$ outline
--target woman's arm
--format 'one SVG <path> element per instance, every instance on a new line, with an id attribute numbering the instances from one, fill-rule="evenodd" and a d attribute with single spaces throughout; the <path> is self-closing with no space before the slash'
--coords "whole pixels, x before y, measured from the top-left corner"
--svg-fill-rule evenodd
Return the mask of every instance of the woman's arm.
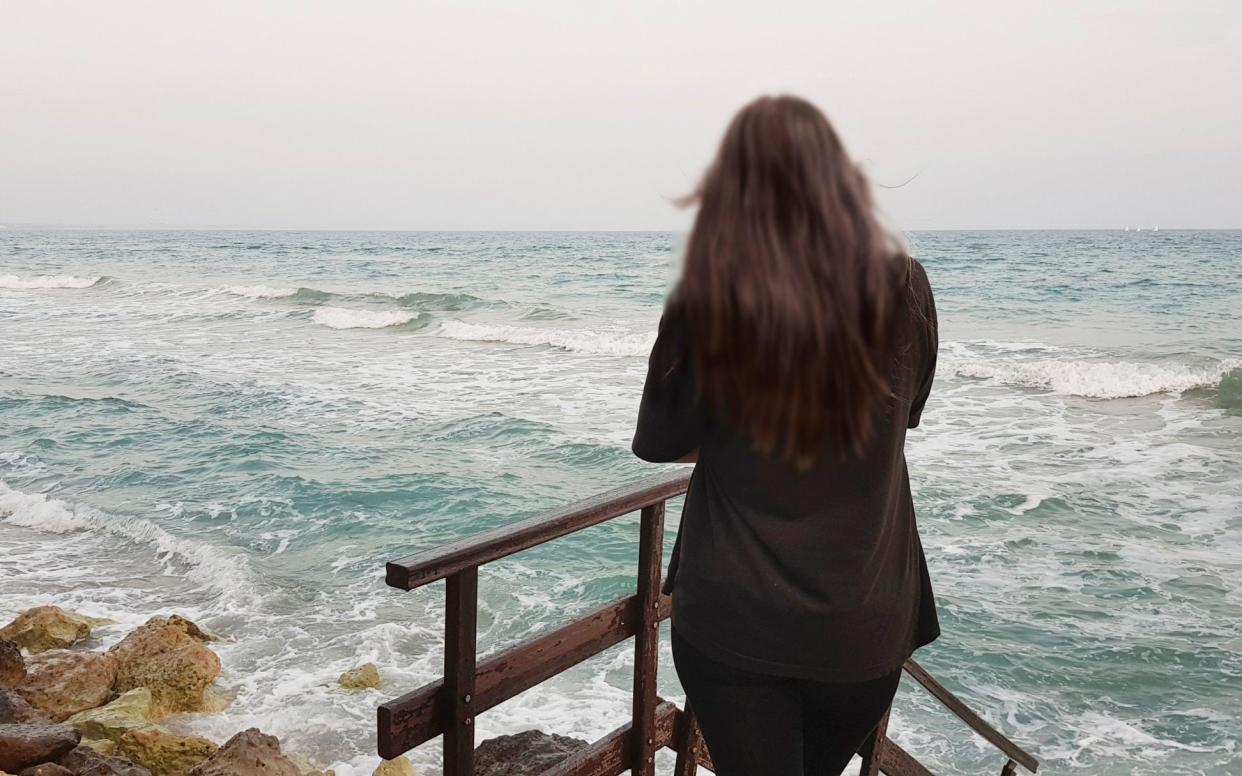
<path id="1" fill-rule="evenodd" d="M 642 459 L 656 463 L 680 462 L 689 463 L 696 461 L 705 426 L 704 417 L 696 392 L 683 321 L 673 310 L 666 310 L 651 354 L 632 447 L 633 452 Z"/>

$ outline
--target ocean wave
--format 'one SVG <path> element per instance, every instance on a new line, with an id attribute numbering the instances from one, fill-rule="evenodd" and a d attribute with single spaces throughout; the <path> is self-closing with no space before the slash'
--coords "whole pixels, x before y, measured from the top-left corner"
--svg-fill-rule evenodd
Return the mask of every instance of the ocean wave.
<path id="1" fill-rule="evenodd" d="M 656 335 L 584 330 L 568 330 L 477 324 L 454 320 L 442 322 L 436 333 L 442 337 L 464 341 L 493 342 L 527 346 L 546 346 L 574 352 L 612 356 L 647 357 Z"/>
<path id="2" fill-rule="evenodd" d="M 315 323 L 335 329 L 348 329 L 359 328 L 378 329 L 407 324 L 420 316 L 418 312 L 401 312 L 325 307 L 316 310 L 312 316 Z"/>
<path id="3" fill-rule="evenodd" d="M 397 304 L 406 307 L 447 311 L 455 311 L 479 307 L 488 304 L 485 300 L 470 294 L 460 293 L 412 292 L 394 297 Z M 383 297 L 387 295 L 378 294 L 373 296 Z"/>
<path id="4" fill-rule="evenodd" d="M 1242 365 L 1242 361 L 1221 362 L 1206 366 L 1079 359 L 1037 359 L 1023 360 L 983 359 L 950 355 L 942 360 L 944 371 L 963 377 L 993 380 L 1002 384 L 1047 390 L 1053 393 L 1097 399 L 1114 399 L 1146 396 L 1163 393 L 1176 394 L 1198 388 L 1215 388 L 1229 371 Z"/>
<path id="5" fill-rule="evenodd" d="M 224 292 L 253 299 L 267 299 L 293 296 L 299 292 L 298 288 L 280 287 L 275 287 L 263 285 L 255 285 L 251 286 L 230 286 L 220 289 Z"/>
<path id="6" fill-rule="evenodd" d="M 14 275 L 0 275 L 0 289 L 17 290 L 64 289 L 82 289 L 91 287 L 103 280 L 103 276 L 83 277 L 68 275 L 53 275 L 33 276 L 24 278 Z"/>
<path id="7" fill-rule="evenodd" d="M 207 583 L 218 589 L 235 602 L 249 597 L 255 590 L 249 582 L 250 571 L 241 558 L 224 552 L 212 546 L 177 537 L 151 522 L 138 518 L 105 514 L 89 506 L 71 503 L 42 494 L 32 494 L 10 488 L 5 482 L 0 482 L 0 521 L 13 525 L 51 534 L 86 533 L 107 533 L 135 543 L 152 546 L 161 561 L 180 574 L 189 566 Z"/>
<path id="8" fill-rule="evenodd" d="M 358 302 L 381 305 L 390 305 L 421 310 L 456 311 L 487 305 L 487 301 L 467 293 L 411 292 L 400 294 L 391 294 L 379 292 L 369 292 L 357 293 L 328 291 L 310 287 L 292 287 L 258 284 L 254 285 L 225 286 L 215 291 L 253 299 L 287 299 L 291 301 L 316 305 L 345 302 Z"/>

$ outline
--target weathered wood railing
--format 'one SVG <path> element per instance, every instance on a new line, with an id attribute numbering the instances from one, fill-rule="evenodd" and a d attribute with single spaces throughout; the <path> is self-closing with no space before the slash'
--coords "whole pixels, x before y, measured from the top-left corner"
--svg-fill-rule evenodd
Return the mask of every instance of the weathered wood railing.
<path id="1" fill-rule="evenodd" d="M 475 716 L 630 637 L 635 637 L 632 720 L 546 772 L 544 776 L 616 776 L 629 769 L 636 776 L 654 776 L 654 753 L 665 746 L 676 752 L 676 776 L 690 776 L 698 766 L 713 767 L 691 713 L 656 696 L 659 622 L 670 615 L 670 598 L 660 595 L 665 502 L 687 491 L 689 471 L 660 475 L 433 550 L 387 563 L 386 584 L 409 591 L 439 580 L 446 580 L 444 678 L 379 706 L 377 715 L 379 755 L 391 759 L 441 734 L 444 736 L 444 776 L 474 776 Z M 637 591 L 553 630 L 476 663 L 478 567 L 487 563 L 635 511 L 641 511 Z M 911 659 L 905 666 L 906 673 L 1007 757 L 1000 774 L 1011 776 L 1019 765 L 1034 773 L 1039 762 L 983 720 Z M 863 745 L 861 775 L 919 776 L 930 772 L 887 736 L 887 713 L 871 738 Z"/>

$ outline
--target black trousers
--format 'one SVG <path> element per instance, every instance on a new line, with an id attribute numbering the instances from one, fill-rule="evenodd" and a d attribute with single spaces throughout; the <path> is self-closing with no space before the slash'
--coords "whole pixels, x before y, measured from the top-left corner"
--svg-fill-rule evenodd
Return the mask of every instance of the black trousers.
<path id="1" fill-rule="evenodd" d="M 706 657 L 672 629 L 672 644 L 675 666 L 719 776 L 839 776 L 892 702 L 899 682 L 901 669 L 880 678 L 858 683 L 836 684 L 758 674 L 727 666 Z"/>

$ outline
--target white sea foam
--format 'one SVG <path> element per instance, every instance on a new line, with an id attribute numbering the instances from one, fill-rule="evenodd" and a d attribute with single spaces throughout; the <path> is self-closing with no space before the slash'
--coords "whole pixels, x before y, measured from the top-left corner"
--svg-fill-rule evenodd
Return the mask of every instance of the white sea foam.
<path id="1" fill-rule="evenodd" d="M 497 342 L 529 346 L 548 346 L 575 352 L 615 356 L 644 357 L 649 353 L 654 339 L 654 334 L 639 334 L 620 332 L 606 332 L 587 330 L 568 330 L 533 328 L 502 325 L 485 325 L 451 320 L 443 322 L 436 333 L 440 336 L 463 341 Z"/>
<path id="2" fill-rule="evenodd" d="M 1178 393 L 1195 388 L 1216 386 L 1225 373 L 1242 365 L 1240 359 L 1201 366 L 1170 363 L 1107 361 L 1088 358 L 1011 358 L 994 354 L 980 356 L 959 345 L 949 344 L 941 360 L 941 371 L 964 377 L 994 380 L 1003 384 L 1044 389 L 1059 394 L 1102 399 L 1139 397 L 1162 393 Z"/>
<path id="3" fill-rule="evenodd" d="M 49 275 L 25 277 L 25 278 L 14 275 L 0 275 L 0 289 L 21 290 L 56 289 L 79 289 L 88 288 L 101 281 L 102 276 L 82 277 L 70 275 Z"/>
<path id="4" fill-rule="evenodd" d="M 315 311 L 313 319 L 316 323 L 335 329 L 367 328 L 375 329 L 401 325 L 410 322 L 420 315 L 416 312 L 382 311 L 326 307 Z"/>
<path id="5" fill-rule="evenodd" d="M 253 299 L 260 299 L 279 298 L 291 296 L 297 293 L 297 289 L 289 287 L 274 287 L 262 285 L 254 285 L 250 286 L 228 286 L 221 289 L 228 293 Z"/>
<path id="6" fill-rule="evenodd" d="M 0 521 L 46 533 L 61 534 L 81 532 L 110 534 L 126 540 L 152 547 L 162 562 L 181 572 L 188 566 L 193 568 L 199 578 L 220 590 L 224 598 L 234 602 L 239 598 L 247 598 L 254 589 L 249 583 L 250 573 L 242 559 L 209 545 L 176 537 L 153 523 L 139 518 L 106 514 L 86 505 L 74 504 L 42 494 L 25 493 L 0 482 Z"/>

